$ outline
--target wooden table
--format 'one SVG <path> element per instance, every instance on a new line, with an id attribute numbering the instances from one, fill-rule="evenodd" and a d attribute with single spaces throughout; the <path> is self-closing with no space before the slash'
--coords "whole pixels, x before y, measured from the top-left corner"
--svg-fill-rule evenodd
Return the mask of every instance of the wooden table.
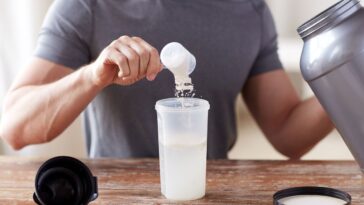
<path id="1" fill-rule="evenodd" d="M 221 204 L 272 205 L 272 195 L 278 190 L 290 187 L 301 186 L 327 186 L 341 189 L 348 192 L 353 196 L 353 205 L 364 204 L 364 180 L 357 164 L 351 161 L 303 161 L 299 162 L 281 161 L 239 161 L 219 160 L 215 161 L 208 161 L 207 170 L 207 192 L 204 199 L 187 202 L 183 204 Z M 176 202 L 166 200 L 160 192 L 158 159 L 150 159 L 123 160 L 118 159 L 99 159 L 95 160 L 83 160 L 98 178 L 99 188 L 99 198 L 91 204 L 171 204 Z M 0 204 L 33 204 L 32 198 L 35 174 L 39 167 L 46 159 L 39 159 L 4 157 L 0 157 Z"/>

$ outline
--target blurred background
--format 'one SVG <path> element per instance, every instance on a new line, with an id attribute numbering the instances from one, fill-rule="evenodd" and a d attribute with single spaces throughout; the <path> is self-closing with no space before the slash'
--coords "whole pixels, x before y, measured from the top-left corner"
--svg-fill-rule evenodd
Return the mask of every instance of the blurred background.
<path id="1" fill-rule="evenodd" d="M 53 0 L 2 0 L 0 3 L 0 104 L 1 106 L 5 94 L 15 76 L 31 56 L 34 49 L 37 37 L 45 14 Z M 279 53 L 284 66 L 296 88 L 303 99 L 313 96 L 309 88 L 302 78 L 299 69 L 299 61 L 301 50 L 303 44 L 296 33 L 296 28 L 309 19 L 339 0 L 266 0 L 274 17 L 279 36 Z M 262 134 L 239 97 L 236 109 L 239 124 L 238 129 L 238 140 L 235 146 L 229 154 L 229 158 L 234 159 L 286 159 L 281 155 L 275 151 Z M 86 151 L 81 124 L 81 120 L 77 119 L 60 137 L 50 143 L 42 145 L 33 145 L 16 152 L 12 151 L 4 142 L 0 140 L 0 155 L 38 156 L 49 157 L 59 155 L 68 155 L 78 157 L 86 157 Z M 334 159 L 339 160 L 353 159 L 350 153 L 338 133 L 334 131 L 303 158 L 305 159 L 324 160 Z"/>

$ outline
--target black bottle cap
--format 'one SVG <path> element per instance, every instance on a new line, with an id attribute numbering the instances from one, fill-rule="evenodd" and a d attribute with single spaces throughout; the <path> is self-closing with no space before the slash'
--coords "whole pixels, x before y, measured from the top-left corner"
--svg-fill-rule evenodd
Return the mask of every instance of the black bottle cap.
<path id="1" fill-rule="evenodd" d="M 48 159 L 38 170 L 35 180 L 35 193 L 33 194 L 33 198 L 36 203 L 42 205 L 62 205 L 66 204 L 71 205 L 84 205 L 94 200 L 98 197 L 97 184 L 97 178 L 93 176 L 88 167 L 80 161 L 71 157 L 62 156 Z"/>
<path id="2" fill-rule="evenodd" d="M 276 205 L 285 205 L 279 201 L 285 198 L 299 196 L 305 195 L 306 196 L 325 196 L 340 199 L 346 202 L 346 205 L 350 205 L 351 203 L 351 196 L 347 193 L 343 191 L 336 189 L 325 187 L 321 187 L 308 186 L 304 187 L 298 187 L 290 188 L 279 191 L 274 194 L 273 199 L 273 204 Z"/>

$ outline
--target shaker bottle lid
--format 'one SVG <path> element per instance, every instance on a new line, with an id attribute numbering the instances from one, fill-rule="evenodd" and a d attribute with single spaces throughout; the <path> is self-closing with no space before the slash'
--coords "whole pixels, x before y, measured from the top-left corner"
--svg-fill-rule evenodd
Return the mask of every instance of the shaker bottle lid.
<path id="1" fill-rule="evenodd" d="M 331 205 L 351 205 L 351 196 L 347 193 L 343 191 L 336 189 L 325 187 L 316 187 L 308 186 L 306 187 L 300 187 L 290 188 L 279 191 L 275 193 L 273 197 L 273 205 L 291 205 L 310 204 Z"/>
<path id="2" fill-rule="evenodd" d="M 65 204 L 72 205 L 76 205 L 87 204 L 91 201 L 95 200 L 98 196 L 97 185 L 97 178 L 93 176 L 87 166 L 77 159 L 70 157 L 60 156 L 47 160 L 38 170 L 35 180 L 35 193 L 33 194 L 33 198 L 36 203 L 42 205 L 61 205 Z"/>
<path id="3" fill-rule="evenodd" d="M 349 11 L 353 7 L 357 6 L 361 7 L 359 3 L 360 0 L 342 0 L 327 9 L 308 21 L 299 27 L 297 30 L 301 38 L 305 38 L 315 32 L 325 27 L 332 22 L 341 17 L 344 13 Z"/>

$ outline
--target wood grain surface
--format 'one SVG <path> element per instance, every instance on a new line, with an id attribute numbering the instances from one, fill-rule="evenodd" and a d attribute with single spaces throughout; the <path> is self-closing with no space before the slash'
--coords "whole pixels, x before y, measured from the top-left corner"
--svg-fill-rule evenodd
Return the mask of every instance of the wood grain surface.
<path id="1" fill-rule="evenodd" d="M 207 168 L 207 182 L 206 195 L 203 199 L 185 202 L 177 202 L 166 200 L 160 193 L 159 167 L 157 159 L 88 159 L 83 160 L 90 168 L 94 176 L 98 176 L 99 198 L 91 204 L 224 204 L 265 205 L 272 205 L 272 194 L 281 189 L 299 186 L 326 186 L 343 190 L 351 194 L 353 200 L 352 204 L 364 204 L 364 180 L 357 164 L 352 161 L 299 161 L 295 162 L 289 161 L 238 161 L 224 160 L 208 161 Z M 34 190 L 34 178 L 39 167 L 46 159 L 7 157 L 0 157 L 0 204 L 33 204 L 32 197 Z"/>

